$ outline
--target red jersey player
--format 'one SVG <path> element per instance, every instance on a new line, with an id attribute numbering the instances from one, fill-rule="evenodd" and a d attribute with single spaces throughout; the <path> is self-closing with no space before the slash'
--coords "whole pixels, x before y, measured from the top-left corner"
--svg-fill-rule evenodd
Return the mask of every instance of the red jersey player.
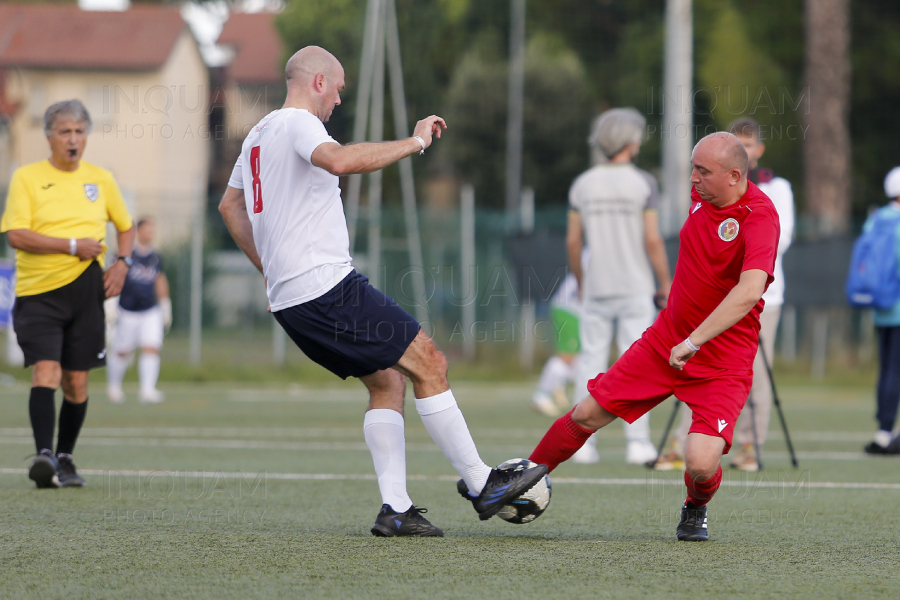
<path id="1" fill-rule="evenodd" d="M 758 343 L 759 317 L 764 304 L 761 297 L 772 280 L 779 233 L 779 220 L 772 202 L 747 177 L 749 159 L 740 141 L 732 134 L 719 132 L 703 138 L 692 151 L 692 206 L 680 234 L 680 250 L 668 304 L 648 331 L 604 374 L 600 374 L 587 385 L 590 395 L 553 425 L 529 458 L 552 469 L 573 455 L 590 435 L 619 417 L 631 423 L 673 394 L 692 408 L 693 421 L 685 448 L 687 496 L 676 533 L 680 541 L 707 541 L 706 506 L 722 482 L 721 456 L 730 450 L 734 427 L 752 385 L 752 366 Z"/>

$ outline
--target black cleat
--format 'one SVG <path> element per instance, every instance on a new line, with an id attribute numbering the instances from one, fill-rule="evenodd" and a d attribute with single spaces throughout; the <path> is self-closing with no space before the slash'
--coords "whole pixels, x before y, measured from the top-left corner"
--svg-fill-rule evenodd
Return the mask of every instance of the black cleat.
<path id="1" fill-rule="evenodd" d="M 883 455 L 888 453 L 888 447 L 882 446 L 874 441 L 869 442 L 863 449 L 866 454 L 873 455 Z"/>
<path id="2" fill-rule="evenodd" d="M 61 486 L 57 474 L 58 465 L 57 460 L 49 449 L 44 449 L 35 457 L 30 466 L 28 475 L 31 480 L 35 481 L 37 488 L 41 489 L 50 488 L 57 488 Z"/>
<path id="3" fill-rule="evenodd" d="M 506 505 L 536 484 L 548 471 L 548 467 L 544 465 L 538 465 L 529 469 L 518 471 L 492 469 L 486 483 L 478 497 L 471 496 L 465 483 L 461 478 L 457 484 L 457 490 L 465 499 L 471 501 L 481 520 L 488 520 L 498 512 Z"/>
<path id="4" fill-rule="evenodd" d="M 679 541 L 708 541 L 707 516 L 707 509 L 706 505 L 700 506 L 695 506 L 687 500 L 682 508 L 681 519 L 676 531 L 676 536 Z"/>
<path id="5" fill-rule="evenodd" d="M 421 515 L 427 512 L 427 508 L 419 508 L 413 505 L 404 513 L 399 513 L 393 510 L 389 504 L 383 504 L 371 532 L 376 537 L 398 537 L 402 536 L 423 537 L 443 537 L 443 531 L 431 523 Z"/>
<path id="6" fill-rule="evenodd" d="M 57 455 L 58 463 L 58 482 L 60 487 L 81 487 L 85 486 L 85 480 L 77 474 L 76 468 L 73 462 L 70 454 L 63 454 Z"/>

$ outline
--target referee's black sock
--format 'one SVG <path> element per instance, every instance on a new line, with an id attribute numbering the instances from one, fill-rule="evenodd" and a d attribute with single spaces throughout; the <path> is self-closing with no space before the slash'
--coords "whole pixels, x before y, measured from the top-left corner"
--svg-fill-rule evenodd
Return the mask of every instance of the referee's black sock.
<path id="1" fill-rule="evenodd" d="M 59 428 L 56 454 L 72 454 L 85 417 L 88 400 L 86 399 L 84 403 L 76 404 L 64 398 L 60 413 Z"/>
<path id="2" fill-rule="evenodd" d="M 37 453 L 44 449 L 52 449 L 52 441 L 55 425 L 55 412 L 54 399 L 55 389 L 44 387 L 32 387 L 29 400 L 29 411 Z"/>

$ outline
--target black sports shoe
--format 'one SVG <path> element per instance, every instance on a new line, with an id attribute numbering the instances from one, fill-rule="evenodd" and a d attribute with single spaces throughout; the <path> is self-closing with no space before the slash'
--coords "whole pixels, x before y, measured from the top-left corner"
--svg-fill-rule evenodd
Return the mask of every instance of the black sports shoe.
<path id="1" fill-rule="evenodd" d="M 461 478 L 457 484 L 457 490 L 465 499 L 471 501 L 481 520 L 488 520 L 498 512 L 504 506 L 529 489 L 543 477 L 548 471 L 548 467 L 544 465 L 538 465 L 529 469 L 517 471 L 492 469 L 481 493 L 476 497 L 471 496 L 465 483 Z"/>
<path id="2" fill-rule="evenodd" d="M 83 487 L 85 484 L 85 480 L 77 474 L 76 468 L 72 460 L 71 455 L 62 453 L 57 456 L 58 462 L 58 479 L 60 487 Z"/>
<path id="3" fill-rule="evenodd" d="M 888 448 L 880 445 L 874 441 L 869 442 L 863 449 L 866 454 L 875 455 L 883 455 L 888 453 Z"/>
<path id="4" fill-rule="evenodd" d="M 691 503 L 686 501 L 682 508 L 681 519 L 676 531 L 676 536 L 679 541 L 708 541 L 707 518 L 707 509 L 706 505 L 700 506 L 696 506 Z"/>
<path id="5" fill-rule="evenodd" d="M 57 460 L 49 449 L 45 449 L 36 455 L 29 468 L 29 478 L 34 481 L 38 489 L 53 488 L 57 488 L 61 486 L 57 474 L 58 465 Z"/>
<path id="6" fill-rule="evenodd" d="M 396 537 L 403 536 L 426 537 L 443 537 L 443 531 L 431 523 L 421 515 L 427 512 L 427 508 L 419 508 L 413 505 L 404 513 L 395 512 L 388 504 L 383 504 L 371 532 L 376 537 Z"/>

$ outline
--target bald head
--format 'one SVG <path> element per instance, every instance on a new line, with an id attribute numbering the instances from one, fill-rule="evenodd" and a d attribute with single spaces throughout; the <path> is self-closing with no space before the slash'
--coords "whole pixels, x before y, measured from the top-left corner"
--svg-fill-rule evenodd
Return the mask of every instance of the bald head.
<path id="1" fill-rule="evenodd" d="M 334 77 L 339 70 L 343 76 L 341 64 L 329 51 L 317 46 L 307 46 L 294 54 L 288 61 L 285 68 L 285 75 L 289 87 L 299 84 L 303 85 L 311 81 L 319 74 L 323 74 L 328 77 Z"/>
<path id="2" fill-rule="evenodd" d="M 749 158 L 745 149 L 739 138 L 728 132 L 718 132 L 706 136 L 699 141 L 694 149 L 694 153 L 708 152 L 724 170 L 738 169 L 742 178 L 746 176 L 749 168 Z"/>
<path id="3" fill-rule="evenodd" d="M 704 137 L 696 145 L 692 153 L 691 160 L 693 167 L 691 181 L 701 198 L 719 207 L 727 206 L 739 200 L 747 190 L 747 174 L 749 166 L 749 158 L 740 140 L 731 133 L 719 132 Z"/>
<path id="4" fill-rule="evenodd" d="M 285 68 L 287 84 L 287 95 L 284 106 L 308 110 L 323 122 L 328 121 L 335 107 L 341 103 L 340 94 L 345 85 L 343 68 L 338 60 L 329 52 L 319 46 L 307 46 L 294 54 L 288 61 Z"/>

